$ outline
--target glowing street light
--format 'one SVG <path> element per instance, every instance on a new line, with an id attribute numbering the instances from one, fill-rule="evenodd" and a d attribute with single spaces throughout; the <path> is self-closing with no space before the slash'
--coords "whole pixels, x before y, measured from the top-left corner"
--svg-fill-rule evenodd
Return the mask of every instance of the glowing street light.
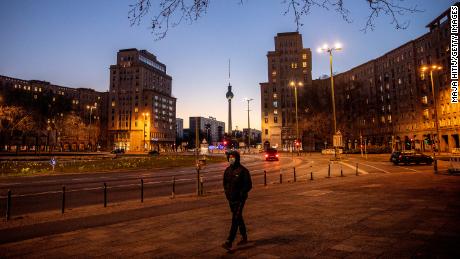
<path id="1" fill-rule="evenodd" d="M 144 149 L 145 152 L 146 148 L 146 139 L 145 141 L 146 135 L 145 129 L 146 127 L 146 121 L 147 119 L 145 118 L 148 118 L 149 114 L 147 111 L 146 113 L 142 113 L 144 119 L 143 132 L 143 137 Z"/>
<path id="2" fill-rule="evenodd" d="M 251 98 L 244 98 L 244 101 L 247 101 L 248 110 L 247 108 L 248 116 L 248 151 L 250 151 L 250 147 L 251 133 L 250 122 L 250 118 L 249 111 L 250 113 L 249 105 L 250 101 L 251 101 L 255 100 Z"/>
<path id="3" fill-rule="evenodd" d="M 299 135 L 298 118 L 298 106 L 297 87 L 301 87 L 303 86 L 303 82 L 302 81 L 294 82 L 296 81 L 291 81 L 289 85 L 292 87 L 294 87 L 295 95 L 295 109 L 296 127 L 296 142 L 295 140 L 296 145 L 295 146 L 297 149 L 299 146 L 297 143 L 299 143 Z"/>
<path id="4" fill-rule="evenodd" d="M 431 86 L 432 90 L 432 95 L 434 108 L 435 114 L 434 112 L 435 118 L 436 140 L 433 136 L 433 140 L 435 144 L 435 148 L 434 149 L 433 147 L 434 167 L 434 172 L 437 173 L 437 165 L 436 154 L 435 149 L 439 144 L 439 136 L 438 117 L 437 106 L 435 94 L 434 84 L 433 75 L 433 71 L 441 70 L 442 68 L 441 66 L 437 65 L 433 65 L 429 66 L 425 66 L 421 67 L 421 71 L 424 73 L 426 71 L 430 71 Z M 437 149 L 439 150 L 439 146 Z"/>
<path id="5" fill-rule="evenodd" d="M 342 50 L 342 46 L 340 43 L 336 43 L 335 42 L 334 47 L 329 48 L 327 44 L 324 44 L 322 48 L 318 48 L 317 50 L 319 53 L 323 52 L 327 52 L 329 53 L 330 67 L 331 90 L 332 100 L 333 111 L 334 131 L 334 135 L 337 134 L 336 121 L 335 102 L 334 88 L 333 73 L 333 68 L 332 64 L 333 58 L 333 54 L 332 56 L 333 51 L 337 51 Z M 336 155 L 336 147 L 334 147 L 335 151 L 335 157 Z"/>
<path id="6" fill-rule="evenodd" d="M 92 114 L 92 110 L 97 108 L 97 103 L 95 103 L 94 106 L 90 105 L 88 105 L 86 106 L 87 110 L 89 110 L 90 111 L 89 126 L 88 138 L 88 142 L 91 146 L 92 147 L 90 138 L 91 134 L 91 124 Z"/>

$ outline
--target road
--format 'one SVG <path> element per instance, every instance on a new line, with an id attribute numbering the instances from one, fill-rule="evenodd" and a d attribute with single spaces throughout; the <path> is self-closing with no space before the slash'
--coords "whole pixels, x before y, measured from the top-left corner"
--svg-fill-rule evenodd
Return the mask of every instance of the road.
<path id="1" fill-rule="evenodd" d="M 15 216 L 36 212 L 52 210 L 61 210 L 62 202 L 62 186 L 66 187 L 66 209 L 89 205 L 99 204 L 103 205 L 104 193 L 103 184 L 107 183 L 107 203 L 120 202 L 130 200 L 141 200 L 141 178 L 144 182 L 144 198 L 171 196 L 172 189 L 172 179 L 174 175 L 176 181 L 175 185 L 176 195 L 196 193 L 197 177 L 196 169 L 192 167 L 176 169 L 156 169 L 152 171 L 146 170 L 106 173 L 91 173 L 68 175 L 24 177 L 7 177 L 0 179 L 0 212 L 5 216 L 6 206 L 6 195 L 8 190 L 12 190 L 12 199 L 11 214 Z M 359 156 L 346 156 L 339 162 L 330 162 L 330 156 L 316 154 L 300 156 L 300 157 L 283 154 L 279 161 L 264 162 L 262 154 L 243 156 L 242 163 L 250 170 L 254 184 L 264 184 L 264 171 L 267 171 L 267 184 L 272 184 L 280 181 L 280 172 L 283 176 L 283 181 L 294 181 L 294 166 L 297 181 L 304 181 L 312 178 L 327 177 L 330 173 L 330 177 L 350 176 L 356 174 L 356 165 L 358 162 L 358 174 L 405 172 L 428 172 L 433 170 L 432 166 L 421 165 L 395 166 L 388 161 L 388 155 L 372 155 L 367 161 Z M 222 174 L 228 163 L 219 163 L 206 166 L 200 173 L 204 180 L 204 188 L 206 192 L 218 191 L 222 190 Z M 440 170 L 447 170 L 447 163 L 440 161 L 439 166 Z"/>

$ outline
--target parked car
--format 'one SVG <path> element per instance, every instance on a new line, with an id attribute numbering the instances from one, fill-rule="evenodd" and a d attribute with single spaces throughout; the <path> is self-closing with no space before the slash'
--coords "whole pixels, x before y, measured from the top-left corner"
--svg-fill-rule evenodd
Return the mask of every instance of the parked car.
<path id="1" fill-rule="evenodd" d="M 151 156 L 158 156 L 160 153 L 156 150 L 151 150 L 153 151 L 149 151 L 148 154 Z"/>
<path id="2" fill-rule="evenodd" d="M 123 149 L 115 149 L 111 151 L 111 153 L 116 154 L 124 154 L 125 152 L 125 150 Z"/>
<path id="3" fill-rule="evenodd" d="M 279 159 L 279 155 L 276 149 L 267 149 L 265 153 L 265 160 L 267 161 L 274 160 L 278 161 Z"/>
<path id="4" fill-rule="evenodd" d="M 424 154 L 419 152 L 411 151 L 396 151 L 391 154 L 390 161 L 397 165 L 400 163 L 408 164 L 413 163 L 418 164 L 422 163 L 426 163 L 427 165 L 431 165 L 434 161 L 433 157 Z"/>

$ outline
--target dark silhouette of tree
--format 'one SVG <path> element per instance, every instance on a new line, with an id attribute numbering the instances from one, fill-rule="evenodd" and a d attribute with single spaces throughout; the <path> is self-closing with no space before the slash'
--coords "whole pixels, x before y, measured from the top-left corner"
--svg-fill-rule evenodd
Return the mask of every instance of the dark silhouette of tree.
<path id="1" fill-rule="evenodd" d="M 206 14 L 211 0 L 161 0 L 157 1 L 145 0 L 136 0 L 136 3 L 131 5 L 128 13 L 128 17 L 132 25 L 139 25 L 144 17 L 151 13 L 151 21 L 150 28 L 156 40 L 162 39 L 166 36 L 169 29 L 175 27 L 183 22 L 192 23 L 196 21 L 202 16 Z M 404 0 L 361 0 L 363 4 L 367 5 L 369 9 L 368 18 L 363 30 L 364 32 L 375 29 L 375 20 L 380 16 L 385 15 L 391 17 L 391 23 L 397 29 L 406 29 L 410 23 L 407 20 L 401 21 L 405 14 L 409 13 L 422 12 L 415 6 L 406 6 L 403 4 Z M 346 22 L 352 22 L 350 11 L 345 6 L 345 2 L 349 3 L 353 0 L 284 0 L 280 3 L 285 7 L 284 15 L 292 14 L 298 31 L 303 24 L 301 19 L 309 14 L 315 8 L 320 8 L 337 12 Z M 244 0 L 234 0 L 240 4 L 244 4 Z"/>

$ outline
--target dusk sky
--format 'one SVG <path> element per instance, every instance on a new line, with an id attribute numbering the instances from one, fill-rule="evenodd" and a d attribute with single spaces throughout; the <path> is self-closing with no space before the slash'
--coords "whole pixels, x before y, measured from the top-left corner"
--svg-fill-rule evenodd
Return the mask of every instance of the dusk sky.
<path id="1" fill-rule="evenodd" d="M 116 54 L 119 49 L 132 48 L 145 49 L 155 54 L 160 62 L 167 65 L 167 73 L 173 77 L 173 94 L 177 99 L 177 118 L 184 118 L 184 127 L 188 127 L 188 116 L 213 116 L 227 124 L 227 102 L 225 98 L 228 82 L 228 58 L 232 63 L 231 82 L 235 96 L 233 100 L 233 127 L 247 127 L 246 97 L 255 99 L 251 104 L 251 126 L 260 130 L 261 124 L 259 83 L 267 81 L 267 51 L 274 50 L 274 36 L 280 32 L 296 31 L 292 14 L 283 15 L 286 7 L 281 0 L 249 0 L 240 6 L 237 0 L 213 0 L 206 15 L 191 25 L 184 23 L 170 30 L 165 39 L 156 42 L 148 27 L 150 18 L 146 17 L 141 25 L 131 27 L 128 18 L 129 5 L 136 1 L 114 1 L 26 0 L 14 1 L 0 0 L 0 75 L 29 80 L 33 79 L 42 80 L 64 86 L 93 88 L 99 91 L 107 91 L 109 87 L 109 66 L 116 63 Z M 364 0 L 346 0 L 353 22 L 348 24 L 335 12 L 316 8 L 301 21 L 305 24 L 299 31 L 302 35 L 304 47 L 311 48 L 313 55 L 313 79 L 329 72 L 329 61 L 327 55 L 317 53 L 316 48 L 326 42 L 333 43 L 340 40 L 344 50 L 334 55 L 334 71 L 342 72 L 375 58 L 427 32 L 425 25 L 457 1 L 442 0 L 418 1 L 404 1 L 403 5 L 416 6 L 425 12 L 406 15 L 400 19 L 411 21 L 407 30 L 396 30 L 387 16 L 380 16 L 376 21 L 376 29 L 367 33 L 362 32 L 369 11 Z"/>

